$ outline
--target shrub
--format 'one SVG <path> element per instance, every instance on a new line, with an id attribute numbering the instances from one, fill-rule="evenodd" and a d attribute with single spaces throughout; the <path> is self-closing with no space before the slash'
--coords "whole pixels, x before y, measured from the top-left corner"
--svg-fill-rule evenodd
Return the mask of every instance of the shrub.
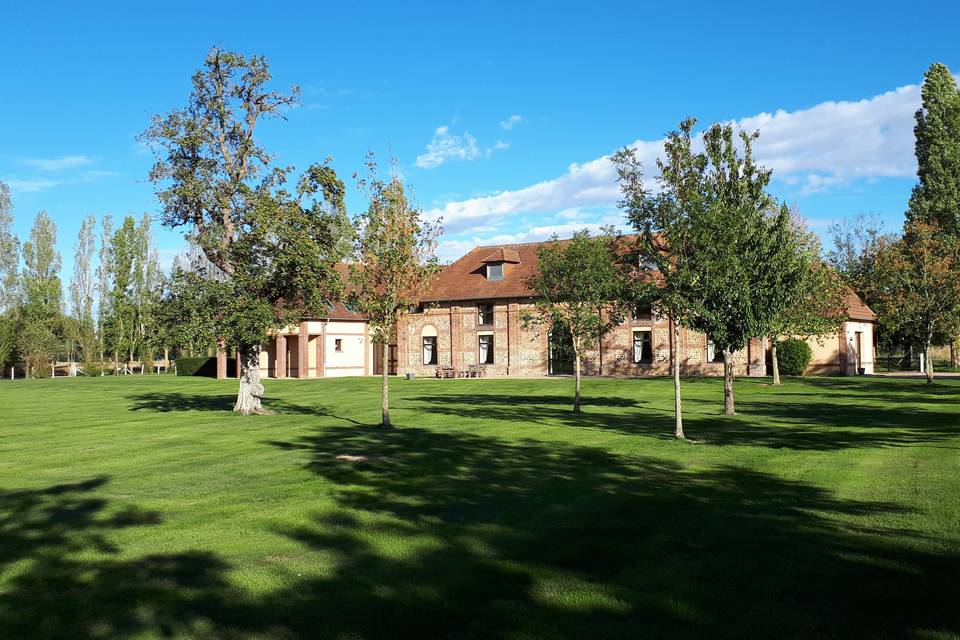
<path id="1" fill-rule="evenodd" d="M 184 357 L 176 359 L 176 372 L 178 376 L 195 376 L 216 377 L 216 357 Z"/>
<path id="2" fill-rule="evenodd" d="M 193 376 L 216 377 L 216 357 L 205 357 L 182 357 L 175 360 L 176 375 L 181 376 Z M 227 358 L 227 377 L 233 377 L 236 375 L 236 360 L 232 358 Z"/>
<path id="3" fill-rule="evenodd" d="M 803 373 L 809 365 L 813 356 L 811 348 L 807 342 L 799 339 L 790 339 L 777 343 L 777 352 L 779 369 L 781 374 L 795 376 L 803 375 Z"/>

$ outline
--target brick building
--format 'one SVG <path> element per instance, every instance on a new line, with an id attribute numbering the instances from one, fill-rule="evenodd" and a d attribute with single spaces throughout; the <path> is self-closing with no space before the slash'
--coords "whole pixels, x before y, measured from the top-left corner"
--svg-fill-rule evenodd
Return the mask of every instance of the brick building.
<path id="1" fill-rule="evenodd" d="M 525 282 L 537 270 L 537 251 L 541 243 L 509 245 L 477 247 L 440 271 L 415 312 L 408 315 L 397 328 L 395 344 L 389 345 L 389 373 L 434 376 L 438 367 L 451 367 L 459 371 L 482 365 L 489 376 L 538 376 L 571 373 L 572 363 L 564 337 L 550 335 L 545 327 L 524 327 L 523 315 L 532 305 L 532 294 Z M 373 344 L 364 319 L 337 302 L 322 314 L 281 331 L 261 353 L 261 376 L 304 378 L 380 374 L 383 347 Z M 583 374 L 629 376 L 668 375 L 671 371 L 673 333 L 669 319 L 641 308 L 604 338 L 603 342 L 584 352 Z M 836 334 L 810 339 L 814 354 L 811 372 L 850 374 L 874 372 L 873 326 L 877 317 L 852 291 L 847 298 L 849 317 Z M 723 355 L 704 334 L 680 328 L 681 371 L 685 375 L 723 375 Z M 742 350 L 732 354 L 737 376 L 766 376 L 770 342 L 765 338 L 755 338 Z M 221 352 L 222 372 L 226 373 L 226 355 Z"/>

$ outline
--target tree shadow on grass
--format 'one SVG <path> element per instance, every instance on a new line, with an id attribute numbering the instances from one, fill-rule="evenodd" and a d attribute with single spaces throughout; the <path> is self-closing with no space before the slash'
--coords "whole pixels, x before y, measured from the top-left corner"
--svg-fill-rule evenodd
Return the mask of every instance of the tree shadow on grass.
<path id="1" fill-rule="evenodd" d="M 721 400 L 707 402 L 699 395 L 685 397 L 684 423 L 687 436 L 701 442 L 718 445 L 741 445 L 791 449 L 828 451 L 854 447 L 897 446 L 954 439 L 960 435 L 960 427 L 949 414 L 926 410 L 918 406 L 883 406 L 864 401 L 860 398 L 835 398 L 823 402 L 824 393 L 808 395 L 786 388 L 781 394 L 775 389 L 764 395 L 741 395 L 737 403 L 738 416 L 732 417 L 720 416 Z M 606 430 L 627 435 L 641 435 L 672 440 L 674 421 L 672 408 L 659 409 L 641 401 L 605 396 L 584 398 L 584 413 L 576 414 L 570 410 L 568 397 L 563 395 L 531 397 L 523 394 L 493 394 L 447 393 L 442 395 L 416 396 L 406 399 L 414 411 L 451 416 L 466 420 L 492 420 L 520 425 L 532 424 Z"/>
<path id="2" fill-rule="evenodd" d="M 886 502 L 841 500 L 821 488 L 730 465 L 692 473 L 674 463 L 651 458 L 620 456 L 601 449 L 526 441 L 514 444 L 468 434 L 425 430 L 337 427 L 275 446 L 308 454 L 310 470 L 327 481 L 333 504 L 307 524 L 277 525 L 276 532 L 331 560 L 325 574 L 290 578 L 289 586 L 253 595 L 226 579 L 230 565 L 209 550 L 131 557 L 111 541 L 113 531 L 159 523 L 159 513 L 115 508 L 99 493 L 108 487 L 105 477 L 43 489 L 0 492 L 0 638 L 188 637 L 193 638 L 486 638 L 903 637 L 911 634 L 960 632 L 953 588 L 959 567 L 956 540 L 927 541 L 920 533 L 876 525 L 919 515 Z M 365 464 L 337 459 L 342 452 L 367 457 Z"/>
<path id="3" fill-rule="evenodd" d="M 879 527 L 876 520 L 921 516 L 892 503 L 840 500 L 818 487 L 731 465 L 690 474 L 674 463 L 648 458 L 626 458 L 599 449 L 527 442 L 512 444 L 472 435 L 407 428 L 397 430 L 336 428 L 277 447 L 310 451 L 309 468 L 334 484 L 338 511 L 319 514 L 313 525 L 283 531 L 309 548 L 336 555 L 338 570 L 330 579 L 305 584 L 287 619 L 297 635 L 309 611 L 340 622 L 332 628 L 351 637 L 624 637 L 901 637 L 921 630 L 959 632 L 960 622 L 949 587 L 960 567 L 957 540 L 938 546 L 913 530 Z M 336 456 L 346 453 L 366 462 L 345 462 Z"/>
<path id="4" fill-rule="evenodd" d="M 182 411 L 203 411 L 231 413 L 236 400 L 236 395 L 171 392 L 148 392 L 127 397 L 132 400 L 131 411 L 150 411 L 164 413 Z M 322 406 L 298 404 L 275 398 L 264 398 L 264 404 L 266 408 L 281 414 L 303 415 L 321 417 L 329 417 L 359 425 L 364 424 L 349 418 L 339 415 Z"/>

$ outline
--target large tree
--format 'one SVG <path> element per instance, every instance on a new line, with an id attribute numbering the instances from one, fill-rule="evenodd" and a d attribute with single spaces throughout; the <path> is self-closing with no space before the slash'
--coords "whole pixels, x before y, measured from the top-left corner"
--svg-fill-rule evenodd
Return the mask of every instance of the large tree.
<path id="1" fill-rule="evenodd" d="M 778 206 L 766 190 L 772 173 L 753 162 L 752 145 L 758 134 L 735 133 L 732 125 L 713 124 L 703 135 L 704 152 L 693 152 L 692 132 L 695 121 L 688 118 L 666 141 L 666 159 L 658 162 L 661 172 L 659 192 L 651 195 L 634 186 L 624 206 L 641 236 L 645 255 L 672 283 L 660 293 L 666 299 L 680 299 L 676 313 L 683 325 L 705 334 L 724 355 L 724 393 L 726 414 L 735 413 L 732 352 L 743 350 L 750 338 L 769 334 L 771 324 L 787 305 L 794 303 L 802 275 L 798 267 L 789 209 Z M 628 165 L 621 160 L 621 185 L 636 182 Z"/>
<path id="2" fill-rule="evenodd" d="M 19 312 L 18 333 L 18 347 L 30 371 L 34 373 L 51 362 L 62 348 L 62 286 L 59 276 L 61 257 L 56 248 L 56 225 L 44 210 L 37 215 L 28 240 L 23 246 L 22 302 Z"/>
<path id="3" fill-rule="evenodd" d="M 932 345 L 946 343 L 960 331 L 960 237 L 945 232 L 935 223 L 907 222 L 902 239 L 885 245 L 877 256 L 876 285 L 872 300 L 879 315 L 886 318 L 891 327 L 911 345 L 921 346 L 925 355 L 927 383 L 933 384 L 934 372 L 930 351 Z"/>
<path id="4" fill-rule="evenodd" d="M 279 166 L 254 137 L 260 122 L 281 116 L 298 102 L 299 90 L 294 86 L 288 94 L 267 89 L 271 76 L 266 59 L 213 49 L 206 57 L 203 68 L 194 74 L 186 107 L 155 118 L 143 137 L 157 152 L 159 158 L 150 173 L 162 206 L 164 226 L 184 229 L 226 279 L 231 292 L 227 306 L 209 311 L 217 318 L 220 336 L 239 350 L 240 383 L 234 411 L 246 414 L 263 412 L 259 364 L 261 345 L 270 334 L 325 306 L 339 292 L 341 284 L 334 266 L 341 258 L 341 234 L 344 222 L 343 185 L 327 162 L 311 166 L 292 191 L 286 185 L 291 169 Z"/>
<path id="5" fill-rule="evenodd" d="M 438 268 L 434 253 L 441 224 L 423 221 L 420 210 L 408 201 L 403 185 L 394 174 L 388 181 L 378 177 L 374 159 L 371 154 L 367 159 L 368 177 L 360 183 L 369 196 L 369 205 L 366 211 L 355 218 L 354 260 L 351 266 L 349 304 L 368 320 L 373 341 L 383 346 L 381 390 L 381 426 L 391 426 L 389 399 L 388 364 L 389 341 L 398 324 L 413 306 L 417 305 L 431 278 Z"/>
<path id="6" fill-rule="evenodd" d="M 927 70 L 921 92 L 921 108 L 916 112 L 915 143 L 918 182 L 913 189 L 906 214 L 907 222 L 918 222 L 938 225 L 940 232 L 955 235 L 960 234 L 960 95 L 955 78 L 944 64 L 935 63 Z M 951 367 L 957 365 L 957 336 L 950 338 Z"/>
<path id="7" fill-rule="evenodd" d="M 921 92 L 921 106 L 916 113 L 915 142 L 918 182 L 913 189 L 906 215 L 908 222 L 937 223 L 941 232 L 954 234 L 960 232 L 960 95 L 955 78 L 944 64 L 935 63 L 927 70 Z"/>
<path id="8" fill-rule="evenodd" d="M 20 250 L 19 241 L 13 230 L 12 203 L 8 186 L 0 180 L 0 362 L 1 374 L 14 364 L 16 345 L 15 319 L 14 314 L 19 301 L 19 268 Z"/>
<path id="9" fill-rule="evenodd" d="M 535 305 L 523 318 L 525 325 L 545 324 L 554 334 L 569 333 L 572 345 L 575 382 L 573 412 L 581 412 L 581 382 L 582 360 L 585 350 L 600 343 L 607 334 L 623 321 L 626 310 L 632 306 L 630 273 L 625 267 L 623 258 L 627 252 L 620 237 L 611 229 L 605 229 L 602 234 L 592 238 L 587 230 L 576 232 L 571 240 L 561 242 L 556 236 L 538 248 L 538 269 L 526 282 L 535 295 Z"/>
<path id="10" fill-rule="evenodd" d="M 95 253 L 96 243 L 95 231 L 96 221 L 93 216 L 88 216 L 83 219 L 74 248 L 74 262 L 73 275 L 69 286 L 72 310 L 76 325 L 76 338 L 83 361 L 89 364 L 96 359 L 96 329 L 93 311 L 95 291 L 94 274 L 91 261 Z"/>
<path id="11" fill-rule="evenodd" d="M 102 367 L 105 355 L 109 348 L 107 341 L 107 329 L 109 318 L 112 312 L 110 302 L 113 277 L 113 261 L 110 253 L 111 243 L 113 236 L 113 223 L 111 215 L 105 214 L 101 222 L 100 243 L 98 255 L 98 264 L 96 270 L 96 280 L 97 310 L 96 327 L 98 359 Z M 101 367 L 101 375 L 103 375 L 103 371 Z"/>

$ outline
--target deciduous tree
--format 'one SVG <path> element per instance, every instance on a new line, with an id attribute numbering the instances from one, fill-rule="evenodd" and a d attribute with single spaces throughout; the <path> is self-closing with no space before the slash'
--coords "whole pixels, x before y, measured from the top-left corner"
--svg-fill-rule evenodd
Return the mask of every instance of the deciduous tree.
<path id="1" fill-rule="evenodd" d="M 56 248 L 56 225 L 44 210 L 37 215 L 28 240 L 23 246 L 22 302 L 19 313 L 18 332 L 18 347 L 31 372 L 35 372 L 52 361 L 63 346 L 61 330 L 62 304 L 62 287 L 59 275 L 62 260 Z"/>
<path id="2" fill-rule="evenodd" d="M 89 364 L 95 360 L 96 352 L 96 329 L 93 310 L 95 286 L 93 269 L 91 261 L 95 253 L 96 245 L 95 231 L 96 221 L 93 216 L 88 216 L 83 219 L 74 248 L 74 262 L 73 275 L 69 286 L 73 315 L 76 322 L 76 338 L 84 361 Z"/>
<path id="3" fill-rule="evenodd" d="M 605 229 L 602 234 L 592 238 L 587 230 L 576 232 L 571 240 L 561 242 L 556 236 L 538 248 L 538 269 L 528 280 L 527 284 L 535 294 L 535 304 L 532 310 L 523 315 L 524 325 L 544 324 L 553 332 L 569 332 L 572 343 L 575 384 L 573 412 L 581 413 L 581 376 L 583 352 L 592 345 L 598 345 L 607 334 L 623 321 L 626 310 L 632 306 L 630 275 L 623 262 L 627 250 L 621 238 L 611 229 Z"/>
<path id="4" fill-rule="evenodd" d="M 298 101 L 299 90 L 294 86 L 288 94 L 267 89 L 271 76 L 266 59 L 213 49 L 207 56 L 203 68 L 195 73 L 186 107 L 155 118 L 143 137 L 157 152 L 159 158 L 150 173 L 162 206 L 164 226 L 185 229 L 213 264 L 223 273 L 231 292 L 227 306 L 210 310 L 217 319 L 220 336 L 239 350 L 240 384 L 234 410 L 243 414 L 263 412 L 259 365 L 260 346 L 271 333 L 326 305 L 339 293 L 341 284 L 334 266 L 342 257 L 341 231 L 344 225 L 343 185 L 327 162 L 312 165 L 291 191 L 286 185 L 291 169 L 279 166 L 255 138 L 258 125 L 268 119 L 280 117 Z"/>
<path id="5" fill-rule="evenodd" d="M 374 342 L 383 346 L 381 392 L 381 425 L 391 427 L 388 374 L 388 346 L 392 335 L 400 321 L 419 300 L 438 268 L 434 253 L 441 228 L 439 223 L 429 223 L 422 219 L 421 211 L 409 202 L 402 184 L 394 174 L 388 181 L 378 177 L 375 161 L 371 153 L 367 158 L 368 176 L 360 183 L 370 200 L 366 212 L 355 217 L 354 261 L 351 265 L 348 304 L 368 320 Z"/>

